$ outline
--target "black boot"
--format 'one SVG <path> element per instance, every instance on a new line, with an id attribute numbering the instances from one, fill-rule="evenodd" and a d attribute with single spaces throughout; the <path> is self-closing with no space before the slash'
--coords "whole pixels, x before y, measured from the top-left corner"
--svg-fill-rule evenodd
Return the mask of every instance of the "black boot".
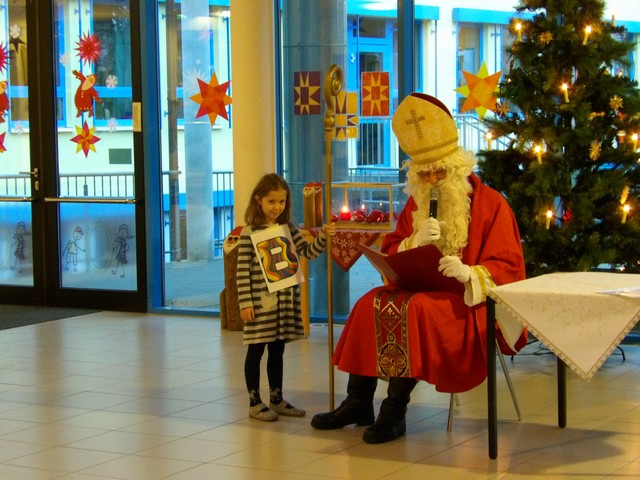
<path id="1" fill-rule="evenodd" d="M 322 430 L 338 429 L 350 424 L 355 424 L 359 426 L 365 426 L 373 424 L 375 419 L 373 404 L 373 399 L 377 383 L 377 378 L 351 374 L 350 373 L 347 388 L 347 398 L 335 409 L 329 412 L 317 414 L 312 418 L 311 426 L 317 429 Z"/>
<path id="2" fill-rule="evenodd" d="M 405 416 L 411 393 L 418 381 L 413 378 L 395 378 L 391 377 L 389 381 L 388 392 L 387 398 L 382 402 L 379 414 L 374 424 L 370 427 L 366 429 L 363 435 L 363 439 L 366 443 L 375 444 L 391 441 L 402 435 L 406 432 L 406 418 Z"/>

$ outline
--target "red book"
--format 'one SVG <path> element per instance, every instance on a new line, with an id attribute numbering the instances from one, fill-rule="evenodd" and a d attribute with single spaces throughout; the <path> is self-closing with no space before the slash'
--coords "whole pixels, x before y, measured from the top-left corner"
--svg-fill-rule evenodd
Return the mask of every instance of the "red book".
<path id="1" fill-rule="evenodd" d="M 454 278 L 447 277 L 438 271 L 439 262 L 443 255 L 434 245 L 428 245 L 403 251 L 392 255 L 388 255 L 365 245 L 359 244 L 364 254 L 378 271 L 385 277 L 388 284 L 394 284 L 406 290 L 414 292 L 464 292 L 464 286 Z"/>

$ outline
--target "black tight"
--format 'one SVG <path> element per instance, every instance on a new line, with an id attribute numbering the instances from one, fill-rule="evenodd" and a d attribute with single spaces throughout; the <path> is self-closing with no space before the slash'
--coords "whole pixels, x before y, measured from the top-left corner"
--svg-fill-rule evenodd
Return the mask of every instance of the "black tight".
<path id="1" fill-rule="evenodd" d="M 244 365 L 246 385 L 248 392 L 256 392 L 259 398 L 260 376 L 260 366 L 262 357 L 266 346 L 268 348 L 267 373 L 270 389 L 278 388 L 282 391 L 283 375 L 283 357 L 285 346 L 285 340 L 278 340 L 267 343 L 249 344 Z"/>

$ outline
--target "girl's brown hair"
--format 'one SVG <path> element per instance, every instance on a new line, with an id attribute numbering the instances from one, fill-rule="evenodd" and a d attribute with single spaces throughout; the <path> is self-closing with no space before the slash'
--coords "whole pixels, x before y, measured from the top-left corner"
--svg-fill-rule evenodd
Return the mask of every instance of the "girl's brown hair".
<path id="1" fill-rule="evenodd" d="M 277 219 L 278 224 L 290 224 L 292 215 L 291 200 L 291 192 L 288 183 L 279 175 L 273 173 L 264 175 L 256 185 L 250 197 L 249 204 L 244 215 L 244 220 L 246 225 L 261 225 L 266 223 L 266 219 L 258 200 L 269 194 L 271 191 L 284 190 L 286 193 L 286 202 L 284 210 Z"/>

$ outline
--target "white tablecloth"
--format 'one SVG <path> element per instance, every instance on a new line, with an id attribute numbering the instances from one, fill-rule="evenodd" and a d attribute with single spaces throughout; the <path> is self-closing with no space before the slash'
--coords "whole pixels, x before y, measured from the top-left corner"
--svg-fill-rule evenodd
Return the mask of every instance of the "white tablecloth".
<path id="1" fill-rule="evenodd" d="M 507 341 L 513 344 L 524 326 L 581 377 L 590 380 L 607 358 L 640 319 L 640 274 L 592 272 L 564 272 L 548 274 L 493 288 L 488 295 L 496 301 L 496 317 Z"/>

